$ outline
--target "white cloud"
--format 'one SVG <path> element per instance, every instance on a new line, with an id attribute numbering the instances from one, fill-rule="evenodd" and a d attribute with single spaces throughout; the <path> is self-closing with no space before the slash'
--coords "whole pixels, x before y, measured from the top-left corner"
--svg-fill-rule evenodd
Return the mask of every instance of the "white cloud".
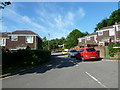
<path id="1" fill-rule="evenodd" d="M 75 29 L 76 25 L 76 19 L 79 20 L 80 20 L 85 16 L 85 12 L 83 8 L 78 8 L 77 10 L 73 11 L 64 11 L 60 8 L 58 9 L 53 9 L 54 7 L 49 7 L 46 11 L 46 6 L 45 9 L 43 4 L 42 8 L 40 5 L 39 9 L 40 7 L 40 11 L 37 7 L 36 12 L 40 18 L 39 19 L 42 23 L 46 24 L 49 28 L 48 30 L 53 33 L 54 31 L 54 34 L 51 34 L 51 37 L 55 37 L 54 38 L 62 36 L 67 36 L 68 32 L 70 32 L 70 28 L 72 27 L 72 29 Z M 50 12 L 52 8 L 52 11 L 53 10 L 55 11 Z M 55 8 L 58 8 L 57 5 Z M 61 9 L 62 11 L 60 11 Z M 57 12 L 58 11 L 60 12 Z"/>
<path id="2" fill-rule="evenodd" d="M 76 24 L 75 20 L 77 19 L 75 18 L 80 18 L 80 19 L 84 17 L 85 16 L 85 12 L 83 8 L 80 8 L 74 11 L 65 11 L 57 12 L 57 8 L 56 11 L 51 12 L 49 12 L 49 8 L 50 10 L 51 11 L 52 11 L 54 7 L 50 7 L 46 10 L 47 9 L 43 7 L 39 9 L 37 7 L 35 10 L 37 14 L 37 16 L 36 18 L 35 16 L 33 20 L 31 17 L 19 14 L 16 10 L 18 9 L 14 9 L 6 8 L 6 9 L 4 13 L 4 17 L 12 21 L 17 24 L 17 25 L 13 27 L 17 29 L 20 27 L 26 28 L 36 31 L 37 31 L 38 34 L 42 34 L 41 33 L 45 36 L 47 36 L 48 33 L 52 33 L 51 36 L 51 38 L 54 38 L 68 36 L 66 35 L 70 32 L 70 28 L 74 28 Z M 7 27 L 5 26 L 3 27 L 7 29 Z M 5 25 L 7 25 L 6 23 Z M 21 29 L 23 28 L 20 28 Z"/>
<path id="3" fill-rule="evenodd" d="M 83 8 L 79 8 L 78 13 L 80 15 L 83 17 L 85 16 L 85 10 L 84 12 Z"/>
<path id="4" fill-rule="evenodd" d="M 39 30 L 41 32 L 47 33 L 48 32 L 46 28 L 45 28 L 41 25 L 33 21 L 30 17 L 26 16 L 23 16 L 19 14 L 15 11 L 11 9 L 9 9 L 7 8 L 4 14 L 4 17 L 11 20 L 12 21 L 18 24 L 19 26 L 20 24 L 22 28 L 19 29 L 25 28 L 23 27 L 28 27 L 28 29 L 35 30 Z M 17 25 L 16 28 L 17 29 L 18 29 Z M 27 26 L 25 26 L 25 25 L 26 25 Z"/>

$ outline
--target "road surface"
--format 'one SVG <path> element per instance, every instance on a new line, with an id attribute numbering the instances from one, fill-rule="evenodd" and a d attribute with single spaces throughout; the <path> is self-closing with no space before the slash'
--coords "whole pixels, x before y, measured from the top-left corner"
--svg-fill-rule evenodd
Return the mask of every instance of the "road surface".
<path id="1" fill-rule="evenodd" d="M 73 58 L 68 58 L 67 55 L 62 55 L 59 53 L 53 53 L 53 55 L 52 60 L 44 65 L 41 66 L 28 71 L 23 73 L 8 77 L 2 79 L 2 87 L 5 88 L 118 88 L 118 61 L 103 60 L 99 60 L 93 61 L 95 60 L 90 61 L 86 61 L 82 62 Z"/>

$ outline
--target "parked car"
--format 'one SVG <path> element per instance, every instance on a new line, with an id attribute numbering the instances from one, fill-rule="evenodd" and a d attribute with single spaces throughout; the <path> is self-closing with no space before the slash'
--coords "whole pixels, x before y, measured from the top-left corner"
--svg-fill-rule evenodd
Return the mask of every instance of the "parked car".
<path id="1" fill-rule="evenodd" d="M 68 57 L 75 57 L 77 53 L 78 53 L 76 49 L 70 49 L 68 53 Z"/>
<path id="2" fill-rule="evenodd" d="M 98 52 L 93 48 L 81 48 L 76 55 L 76 59 L 82 59 L 80 60 L 91 59 L 98 59 Z"/>
<path id="3" fill-rule="evenodd" d="M 68 54 L 68 51 L 62 51 L 61 54 Z"/>

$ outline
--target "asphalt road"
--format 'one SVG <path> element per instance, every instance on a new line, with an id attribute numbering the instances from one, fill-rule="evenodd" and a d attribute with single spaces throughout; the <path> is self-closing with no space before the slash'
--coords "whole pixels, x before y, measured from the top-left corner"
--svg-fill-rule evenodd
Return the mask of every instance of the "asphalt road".
<path id="1" fill-rule="evenodd" d="M 2 87 L 5 88 L 118 88 L 118 61 L 100 60 L 96 60 L 80 62 L 81 61 L 74 59 L 76 58 L 68 58 L 67 55 L 62 55 L 59 53 L 54 53 L 51 61 L 47 63 L 46 64 L 36 68 L 23 73 L 12 76 L 5 78 L 3 78 L 2 83 Z"/>

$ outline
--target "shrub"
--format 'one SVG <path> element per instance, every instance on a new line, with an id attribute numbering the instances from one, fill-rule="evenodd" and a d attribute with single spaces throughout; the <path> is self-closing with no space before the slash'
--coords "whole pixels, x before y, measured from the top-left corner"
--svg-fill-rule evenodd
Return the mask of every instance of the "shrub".
<path id="1" fill-rule="evenodd" d="M 120 46 L 120 42 L 116 42 L 115 44 L 110 44 L 108 47 L 109 51 L 109 55 L 112 57 L 116 54 L 118 53 L 116 52 L 120 52 L 120 48 L 112 48 L 114 47 L 118 46 L 116 47 Z"/>
<path id="2" fill-rule="evenodd" d="M 41 63 L 48 62 L 46 61 L 50 60 L 51 56 L 51 52 L 50 51 L 38 50 L 19 50 L 19 51 L 11 53 L 12 52 L 3 52 L 2 55 L 2 62 L 3 70 L 5 68 L 13 65 L 24 66 L 37 65 Z"/>

